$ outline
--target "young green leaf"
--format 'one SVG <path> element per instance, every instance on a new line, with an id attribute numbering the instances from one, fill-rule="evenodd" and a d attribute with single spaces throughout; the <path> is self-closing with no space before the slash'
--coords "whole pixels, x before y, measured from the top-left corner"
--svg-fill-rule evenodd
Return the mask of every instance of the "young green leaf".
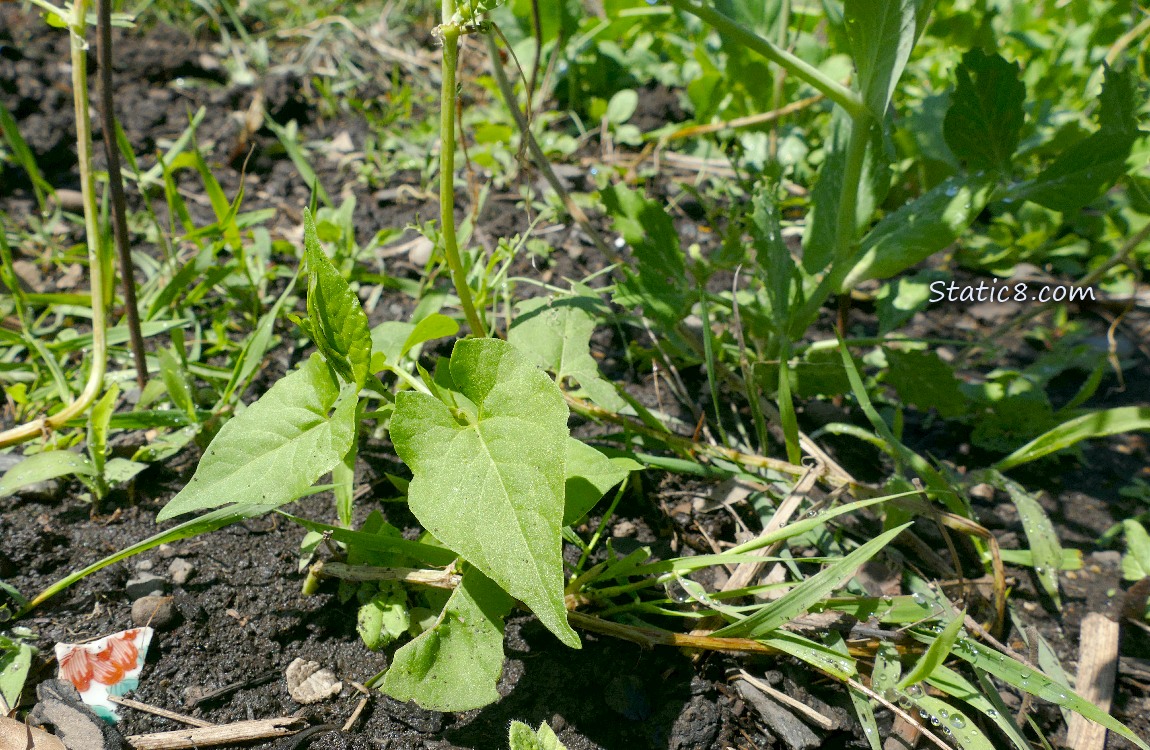
<path id="1" fill-rule="evenodd" d="M 464 575 L 460 584 L 452 594 L 436 624 L 396 652 L 381 685 L 383 692 L 401 701 L 413 700 L 425 709 L 441 711 L 465 711 L 487 705 L 499 699 L 496 687 L 503 665 L 503 619 L 510 611 L 513 601 L 499 586 L 472 567 Z"/>
<path id="2" fill-rule="evenodd" d="M 1117 133 L 1133 133 L 1139 128 L 1139 112 L 1145 102 L 1145 96 L 1140 94 L 1137 76 L 1131 68 L 1118 70 L 1106 65 L 1103 86 L 1099 99 L 1099 124 L 1102 131 Z"/>
<path id="3" fill-rule="evenodd" d="M 174 406 L 187 414 L 194 420 L 196 411 L 191 386 L 184 373 L 183 366 L 179 359 L 172 351 L 165 347 L 157 349 L 157 357 L 160 365 L 161 377 L 166 388 L 169 398 Z"/>
<path id="4" fill-rule="evenodd" d="M 886 382 L 893 386 L 900 399 L 923 410 L 936 409 L 941 416 L 950 419 L 962 417 L 970 411 L 969 400 L 960 387 L 960 383 L 952 368 L 933 351 L 906 351 L 890 348 L 884 350 L 889 368 L 885 375 Z"/>
<path id="5" fill-rule="evenodd" d="M 1129 406 L 1093 412 L 1068 421 L 1048 431 L 995 464 L 993 468 L 999 471 L 1004 471 L 1070 447 L 1083 440 L 1129 432 L 1150 430 L 1150 408 Z"/>
<path id="6" fill-rule="evenodd" d="M 506 338 L 530 359 L 553 373 L 558 383 L 562 384 L 567 377 L 577 382 L 596 404 L 613 411 L 619 411 L 626 407 L 612 384 L 602 378 L 597 364 L 590 354 L 589 344 L 597 321 L 605 312 L 603 304 L 597 297 L 574 295 L 555 299 L 535 298 L 518 303 L 516 318 Z"/>
<path id="7" fill-rule="evenodd" d="M 918 198 L 885 216 L 862 240 L 856 260 L 840 288 L 847 291 L 865 280 L 891 278 L 919 263 L 953 243 L 970 225 L 984 208 L 995 185 L 995 180 L 990 174 L 977 174 L 951 177 Z"/>
<path id="8" fill-rule="evenodd" d="M 956 71 L 956 87 L 943 123 L 944 137 L 953 154 L 971 170 L 990 169 L 1009 174 L 1012 158 L 1018 146 L 1024 120 L 1025 84 L 1020 79 L 1019 65 L 1008 62 L 998 54 L 987 55 L 979 48 L 963 54 L 962 62 Z"/>
<path id="9" fill-rule="evenodd" d="M 399 457 L 414 471 L 408 498 L 411 510 L 428 531 L 533 610 L 547 628 L 567 644 L 577 648 L 580 640 L 567 623 L 564 601 L 561 544 L 569 412 L 558 385 L 514 347 L 496 339 L 475 339 L 456 342 L 447 370 L 454 388 L 473 404 L 476 410 L 453 409 L 432 395 L 414 392 L 399 392 L 390 427 L 391 438 Z"/>
<path id="10" fill-rule="evenodd" d="M 411 349 L 429 341 L 453 336 L 457 334 L 460 328 L 458 322 L 448 316 L 438 313 L 432 313 L 417 323 L 405 340 L 401 349 L 400 356 L 406 355 Z M 388 362 L 393 365 L 397 362 Z"/>
<path id="11" fill-rule="evenodd" d="M 366 379 L 371 358 L 372 344 L 367 317 L 354 291 L 328 258 L 319 242 L 314 221 L 309 211 L 304 209 L 304 239 L 308 273 L 308 289 L 307 302 L 309 331 L 320 351 L 343 380 L 362 388 Z"/>
<path id="12" fill-rule="evenodd" d="M 912 0 L 844 0 L 843 7 L 847 35 L 858 74 L 859 87 L 870 111 L 879 120 L 883 120 L 888 105 L 916 42 L 916 2 Z"/>
<path id="13" fill-rule="evenodd" d="M 1121 567 L 1124 579 L 1128 581 L 1138 581 L 1150 576 L 1150 535 L 1142 524 L 1132 519 L 1127 519 L 1122 522 L 1127 551 L 1123 556 L 1121 562 Z"/>
<path id="14" fill-rule="evenodd" d="M 103 481 L 104 470 L 107 457 L 107 441 L 110 421 L 119 395 L 119 389 L 113 385 L 92 407 L 89 413 L 87 429 L 88 451 L 96 477 Z"/>
<path id="15" fill-rule="evenodd" d="M 563 526 L 572 525 L 578 521 L 613 487 L 626 479 L 630 472 L 642 470 L 642 465 L 630 459 L 621 457 L 609 458 L 598 450 L 571 436 L 567 442 L 566 463 L 565 504 Z"/>
<path id="16" fill-rule="evenodd" d="M 836 588 L 852 577 L 860 566 L 880 551 L 911 524 L 908 523 L 888 531 L 866 542 L 849 554 L 829 565 L 817 574 L 808 578 L 780 598 L 767 604 L 753 614 L 744 619 L 731 624 L 715 632 L 715 636 L 746 637 L 756 638 L 771 632 L 806 612 L 814 605 Z"/>
<path id="17" fill-rule="evenodd" d="M 670 217 L 658 202 L 645 199 L 642 194 L 618 184 L 602 191 L 602 198 L 609 213 L 613 216 L 615 228 L 632 249 L 636 260 L 637 271 L 627 270 L 625 279 L 618 285 L 614 300 L 619 305 L 629 308 L 641 305 L 648 316 L 668 329 L 673 328 L 686 314 L 693 297 L 693 285 L 687 276 L 686 265 L 678 234 Z"/>
<path id="18" fill-rule="evenodd" d="M 373 595 L 369 601 L 360 607 L 357 616 L 357 631 L 368 649 L 374 651 L 385 647 L 406 634 L 411 625 L 411 621 L 406 593 L 401 584 L 394 581 L 381 581 L 378 592 Z"/>
<path id="19" fill-rule="evenodd" d="M 341 460 L 349 451 L 355 432 L 356 394 L 354 385 L 341 387 L 319 354 L 314 354 L 302 367 L 275 383 L 262 397 L 224 425 L 205 453 L 190 483 L 159 512 L 157 520 L 162 521 L 184 513 L 241 502 L 273 507 L 295 500 Z"/>
<path id="20" fill-rule="evenodd" d="M 66 476 L 75 475 L 90 477 L 95 475 L 96 471 L 90 460 L 86 457 L 70 451 L 62 450 L 39 453 L 25 458 L 7 471 L 0 479 L 0 498 L 13 494 L 21 488 L 41 482 Z"/>
<path id="21" fill-rule="evenodd" d="M 903 690 L 928 678 L 939 665 L 943 664 L 952 649 L 962 630 L 965 616 L 964 609 L 939 633 L 913 667 L 899 682 L 897 686 L 897 690 Z"/>
<path id="22" fill-rule="evenodd" d="M 9 707 L 17 707 L 36 649 L 24 642 L 7 639 L 0 639 L 8 643 L 0 643 L 0 695 Z"/>
<path id="23" fill-rule="evenodd" d="M 546 722 L 542 723 L 537 731 L 533 729 L 528 725 L 518 721 L 512 721 L 509 732 L 509 750 L 566 750 L 566 746 L 560 742 L 554 732 Z"/>

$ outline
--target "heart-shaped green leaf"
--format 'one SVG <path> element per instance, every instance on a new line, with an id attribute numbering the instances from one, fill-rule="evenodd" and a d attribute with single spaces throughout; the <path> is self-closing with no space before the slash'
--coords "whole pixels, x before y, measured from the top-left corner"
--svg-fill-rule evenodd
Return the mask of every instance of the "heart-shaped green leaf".
<path id="1" fill-rule="evenodd" d="M 389 431 L 397 453 L 414 472 L 408 496 L 411 510 L 429 532 L 533 610 L 543 624 L 567 644 L 577 648 L 580 641 L 565 619 L 560 531 L 563 518 L 568 409 L 558 385 L 509 343 L 493 339 L 473 339 L 456 342 L 448 368 L 452 385 L 471 403 L 454 409 L 429 394 L 410 392 L 399 393 Z"/>

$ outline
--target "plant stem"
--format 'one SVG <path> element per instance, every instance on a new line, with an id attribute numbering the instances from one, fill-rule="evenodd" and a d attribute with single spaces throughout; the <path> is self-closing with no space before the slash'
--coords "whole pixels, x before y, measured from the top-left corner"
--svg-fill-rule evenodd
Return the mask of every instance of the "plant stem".
<path id="1" fill-rule="evenodd" d="M 810 85 L 844 108 L 854 119 L 867 113 L 866 106 L 860 95 L 830 78 L 815 67 L 744 27 L 729 17 L 705 5 L 696 3 L 692 0 L 668 0 L 672 6 L 695 16 L 769 60 L 787 69 L 791 74 Z"/>
<path id="2" fill-rule="evenodd" d="M 97 52 L 104 144 L 107 163 L 115 240 L 119 261 L 127 323 L 135 366 L 137 384 L 142 392 L 147 384 L 148 371 L 136 297 L 134 269 L 129 242 L 126 218 L 125 199 L 117 142 L 113 90 L 113 51 L 111 35 L 111 0 L 97 0 Z"/>
<path id="3" fill-rule="evenodd" d="M 830 268 L 817 287 L 791 321 L 790 332 L 792 339 L 800 339 L 817 317 L 819 310 L 830 295 L 839 291 L 839 287 L 851 269 L 850 261 L 856 242 L 858 195 L 865 161 L 869 132 L 873 120 L 866 110 L 852 117 L 851 125 L 836 222 L 835 245 Z"/>
<path id="4" fill-rule="evenodd" d="M 487 331 L 475 307 L 471 291 L 463 268 L 458 246 L 454 213 L 455 125 L 455 116 L 457 92 L 456 76 L 460 30 L 452 21 L 455 11 L 455 0 L 443 0 L 442 8 L 443 24 L 440 28 L 443 42 L 440 136 L 440 215 L 445 254 L 456 291 L 473 334 L 482 337 L 487 337 Z"/>
<path id="5" fill-rule="evenodd" d="M 87 410 L 101 390 L 107 365 L 106 317 L 105 304 L 104 254 L 101 246 L 92 158 L 92 145 L 87 74 L 87 49 L 85 37 L 88 0 L 75 0 L 69 24 L 73 90 L 76 124 L 78 163 L 84 210 L 91 290 L 92 332 L 92 355 L 89 375 L 84 389 L 73 402 L 52 416 L 42 418 L 0 433 L 0 448 L 15 444 L 39 436 L 48 430 L 55 429 Z"/>

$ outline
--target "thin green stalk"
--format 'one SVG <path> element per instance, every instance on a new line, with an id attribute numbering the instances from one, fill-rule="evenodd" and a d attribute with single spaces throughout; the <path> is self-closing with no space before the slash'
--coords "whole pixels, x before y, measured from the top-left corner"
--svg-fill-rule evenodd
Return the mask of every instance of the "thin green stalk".
<path id="1" fill-rule="evenodd" d="M 92 354 L 89 375 L 84 389 L 74 401 L 57 413 L 0 433 L 0 449 L 41 435 L 47 430 L 56 429 L 87 410 L 101 390 L 107 365 L 105 280 L 104 275 L 105 263 L 98 223 L 98 212 L 92 156 L 92 142 L 87 69 L 87 47 L 85 39 L 88 0 L 75 0 L 69 22 L 72 75 L 76 124 L 78 162 L 83 202 L 91 284 L 92 336 Z"/>
<path id="2" fill-rule="evenodd" d="M 830 295 L 835 293 L 851 269 L 849 264 L 856 242 L 858 196 L 872 119 L 866 110 L 852 116 L 852 120 L 837 216 L 835 245 L 831 266 L 815 290 L 807 299 L 804 305 L 792 319 L 790 334 L 793 339 L 799 339 L 818 315 L 819 310 Z"/>
<path id="3" fill-rule="evenodd" d="M 443 43 L 440 136 L 441 140 L 440 159 L 440 206 L 441 224 L 445 253 L 455 287 L 468 322 L 474 335 L 486 337 L 488 332 L 476 309 L 459 253 L 454 212 L 455 126 L 457 89 L 456 78 L 460 30 L 452 21 L 456 8 L 455 0 L 443 0 L 442 8 L 443 24 L 439 29 Z"/>
<path id="4" fill-rule="evenodd" d="M 727 16 L 705 5 L 698 4 L 692 0 L 668 0 L 672 6 L 697 17 L 767 59 L 787 69 L 791 74 L 807 83 L 841 106 L 855 119 L 867 114 L 865 102 L 859 94 L 828 77 L 823 72 L 784 49 L 754 33 Z"/>

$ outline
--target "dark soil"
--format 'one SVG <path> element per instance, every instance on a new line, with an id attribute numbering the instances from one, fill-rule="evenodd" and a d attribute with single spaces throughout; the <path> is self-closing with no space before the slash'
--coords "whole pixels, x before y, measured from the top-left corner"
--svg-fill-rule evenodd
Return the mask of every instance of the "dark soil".
<path id="1" fill-rule="evenodd" d="M 332 585 L 309 598 L 301 595 L 298 546 L 304 532 L 272 515 L 108 567 L 48 602 L 27 621 L 44 656 L 57 641 L 78 642 L 131 626 L 125 583 L 143 565 L 164 576 L 171 559 L 183 557 L 197 568 L 188 582 L 173 591 L 178 620 L 155 637 L 136 699 L 217 722 L 300 714 L 316 724 L 342 725 L 361 698 L 349 685 L 364 682 L 387 666 L 387 654 L 367 651 L 356 633 L 354 604 L 341 605 Z M 375 694 L 351 731 L 314 733 L 303 745 L 315 748 L 503 748 L 509 721 L 549 722 L 571 750 L 637 748 L 785 748 L 726 680 L 731 667 L 754 669 L 776 687 L 840 720 L 839 729 L 823 733 L 823 747 L 865 747 L 846 697 L 837 687 L 786 660 L 755 661 L 713 654 L 696 662 L 675 650 L 643 651 L 634 645 L 586 634 L 582 651 L 566 650 L 528 615 L 507 622 L 507 660 L 497 705 L 453 716 L 427 711 Z M 353 114 L 325 120 L 317 116 L 307 80 L 291 72 L 276 73 L 252 87 L 228 86 L 210 47 L 169 28 L 117 34 L 117 108 L 136 153 L 147 154 L 185 129 L 189 110 L 207 109 L 198 140 L 215 142 L 216 175 L 230 196 L 238 188 L 245 145 L 234 113 L 246 111 L 259 89 L 276 121 L 298 120 L 304 140 L 321 140 L 345 130 L 361 146 L 370 128 Z M 1065 544 L 1086 549 L 1085 568 L 1062 576 L 1064 608 L 1058 615 L 1025 570 L 1011 570 L 1023 620 L 1039 628 L 1071 671 L 1077 655 L 1079 621 L 1086 612 L 1114 612 L 1123 592 L 1116 552 L 1094 548 L 1096 538 L 1113 524 L 1144 509 L 1118 492 L 1135 475 L 1150 479 L 1150 450 L 1142 437 L 1125 436 L 1094 444 L 1077 458 L 1052 459 L 1019 477 L 1030 486 L 1047 490 L 1043 500 Z M 131 495 L 113 495 L 95 520 L 68 484 L 0 500 L 0 577 L 30 595 L 62 576 L 155 533 L 154 515 L 189 476 L 199 456 L 192 450 L 142 475 Z M 49 182 L 60 188 L 77 187 L 66 34 L 46 31 L 39 19 L 6 5 L 0 9 L 0 100 L 12 112 Z M 708 550 L 706 538 L 733 539 L 734 524 L 730 516 L 696 513 L 689 499 L 710 494 L 711 485 L 647 472 L 642 493 L 629 493 L 614 524 L 617 550 L 644 543 L 663 555 Z M 278 231 L 294 228 L 311 192 L 268 131 L 262 129 L 251 138 L 245 209 L 276 207 Z M 320 160 L 316 169 L 333 196 L 338 186 L 357 197 L 356 225 L 361 237 L 435 213 L 435 203 L 394 189 L 402 185 L 421 188 L 421 175 L 400 172 L 384 190 L 371 190 L 332 162 Z M 287 695 L 283 669 L 301 655 L 331 668 L 346 684 L 338 699 L 300 707 Z M 972 469 L 988 464 L 963 436 L 911 415 L 906 431 L 915 448 Z M 1114 715 L 1150 739 L 1150 686 L 1125 669 L 1118 684 Z M 555 243 L 568 251 L 551 255 L 544 279 L 580 278 L 599 267 L 577 232 L 568 231 Z M 983 502 L 976 510 L 1006 548 L 1026 546 L 1017 514 L 1007 502 Z M 1108 380 L 1090 407 L 1150 401 L 1150 372 L 1144 358 L 1123 392 Z M 0 186 L 0 208 L 12 217 L 35 212 L 30 186 L 19 171 L 7 171 Z M 913 335 L 946 337 L 971 329 L 963 311 L 941 309 L 913 323 Z M 382 481 L 384 471 L 396 471 L 385 445 L 366 444 L 357 479 L 361 484 Z M 880 458 L 846 442 L 835 445 L 838 458 L 867 478 L 884 475 Z M 520 211 L 493 209 L 483 221 L 491 237 L 524 229 L 527 220 Z M 166 720 L 122 709 L 125 734 L 176 728 Z M 1150 635 L 1127 627 L 1121 654 L 1131 659 L 1150 658 Z M 804 412 L 805 427 L 860 417 L 826 405 Z M 662 89 L 649 98 L 659 123 L 678 116 L 674 97 Z M 331 501 L 321 496 L 296 505 L 293 512 L 330 522 Z M 405 316 L 409 300 L 386 294 L 372 321 Z M 633 392 L 654 405 L 651 384 L 631 372 Z M 29 686 L 54 675 L 55 665 L 41 658 Z M 1054 727 L 1058 711 L 1044 704 L 1035 709 L 1043 726 Z M 399 259 L 388 272 L 416 279 L 420 270 Z M 610 366 L 620 342 L 607 337 L 599 342 Z M 198 219 L 211 220 L 211 207 L 189 200 Z M 865 334 L 875 324 L 865 308 L 855 318 Z M 393 524 L 406 527 L 411 521 L 383 504 Z M 1012 356 L 1025 359 L 1024 345 L 1016 341 Z M 1110 749 L 1131 747 L 1111 737 Z M 1017 631 L 1008 640 L 1021 649 Z"/>

